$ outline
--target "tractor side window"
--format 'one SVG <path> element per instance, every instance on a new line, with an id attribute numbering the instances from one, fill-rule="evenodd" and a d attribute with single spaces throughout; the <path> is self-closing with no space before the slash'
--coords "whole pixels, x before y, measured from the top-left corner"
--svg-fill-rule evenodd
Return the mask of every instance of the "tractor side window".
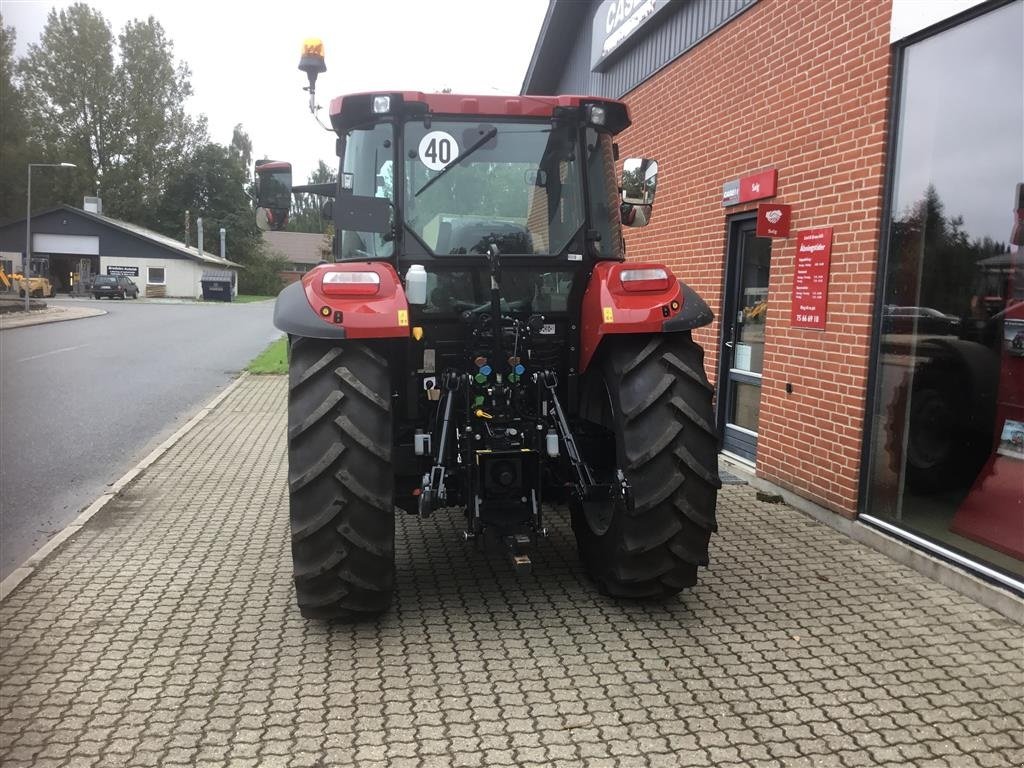
<path id="1" fill-rule="evenodd" d="M 592 225 L 601 235 L 600 241 L 595 244 L 599 256 L 605 258 L 620 258 L 622 239 L 618 189 L 611 136 L 588 127 L 586 134 L 586 150 L 588 186 L 590 200 Z"/>
<path id="2" fill-rule="evenodd" d="M 351 195 L 384 198 L 394 203 L 393 184 L 394 151 L 393 126 L 381 123 L 367 129 L 354 129 L 347 134 L 342 169 L 342 187 L 350 183 Z M 395 249 L 391 235 L 343 229 L 339 231 L 340 253 L 342 259 L 377 259 L 390 257 Z"/>

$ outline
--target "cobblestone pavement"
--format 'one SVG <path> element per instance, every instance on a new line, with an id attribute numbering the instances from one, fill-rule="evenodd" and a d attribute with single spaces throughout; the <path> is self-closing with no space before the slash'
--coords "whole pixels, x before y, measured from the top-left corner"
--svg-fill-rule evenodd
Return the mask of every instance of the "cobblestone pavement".
<path id="1" fill-rule="evenodd" d="M 488 556 L 457 540 L 458 518 L 399 520 L 398 592 L 395 608 L 373 625 L 338 626 L 302 620 L 293 605 L 286 520 L 284 382 L 280 377 L 250 378 L 0 605 L 0 764 L 7 766 L 428 766 L 837 765 L 1019 766 L 1024 763 L 1024 628 L 780 505 L 761 504 L 744 484 L 723 488 L 713 566 L 696 589 L 667 604 L 623 604 L 598 596 L 582 575 L 565 515 L 554 515 L 552 536 L 537 550 L 535 576 L 517 579 L 498 555 Z"/>

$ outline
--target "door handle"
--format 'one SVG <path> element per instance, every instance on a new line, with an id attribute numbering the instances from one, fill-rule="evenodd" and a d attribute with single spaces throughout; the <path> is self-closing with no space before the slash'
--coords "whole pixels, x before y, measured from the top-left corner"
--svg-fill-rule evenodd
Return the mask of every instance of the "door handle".
<path id="1" fill-rule="evenodd" d="M 726 347 L 733 348 L 734 346 L 734 342 L 730 341 L 726 341 L 725 344 Z"/>

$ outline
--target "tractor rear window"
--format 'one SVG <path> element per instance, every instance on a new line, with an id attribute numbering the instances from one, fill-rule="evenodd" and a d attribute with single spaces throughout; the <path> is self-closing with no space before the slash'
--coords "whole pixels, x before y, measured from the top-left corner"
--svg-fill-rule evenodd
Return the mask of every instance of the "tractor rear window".
<path id="1" fill-rule="evenodd" d="M 406 226 L 434 253 L 440 255 L 486 253 L 489 242 L 495 242 L 503 254 L 561 254 L 585 222 L 580 165 L 575 129 L 569 126 L 554 127 L 549 123 L 431 121 L 429 128 L 417 121 L 407 123 L 405 144 L 409 151 L 405 165 L 404 210 Z"/>

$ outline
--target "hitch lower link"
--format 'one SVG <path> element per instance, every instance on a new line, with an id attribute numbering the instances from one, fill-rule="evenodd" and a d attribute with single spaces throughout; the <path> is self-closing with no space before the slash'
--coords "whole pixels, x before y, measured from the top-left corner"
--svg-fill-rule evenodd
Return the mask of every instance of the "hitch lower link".
<path id="1" fill-rule="evenodd" d="M 451 417 L 454 398 L 459 386 L 459 377 L 455 374 L 448 374 L 442 383 L 445 390 L 443 418 L 441 432 L 431 470 L 423 476 L 421 491 L 418 500 L 418 512 L 421 517 L 429 517 L 433 511 L 442 506 L 447 498 L 445 479 L 447 471 L 444 461 L 451 429 Z"/>
<path id="2" fill-rule="evenodd" d="M 620 505 L 631 514 L 635 503 L 630 485 L 621 468 L 617 469 L 615 481 L 608 483 L 597 483 L 591 468 L 581 455 L 556 392 L 558 382 L 556 373 L 544 370 L 541 374 L 541 382 L 547 388 L 553 412 L 556 429 L 566 449 L 566 453 L 576 476 L 576 481 L 573 485 L 573 497 L 580 504 L 589 525 L 597 535 L 603 535 L 611 525 L 616 505 Z"/>

